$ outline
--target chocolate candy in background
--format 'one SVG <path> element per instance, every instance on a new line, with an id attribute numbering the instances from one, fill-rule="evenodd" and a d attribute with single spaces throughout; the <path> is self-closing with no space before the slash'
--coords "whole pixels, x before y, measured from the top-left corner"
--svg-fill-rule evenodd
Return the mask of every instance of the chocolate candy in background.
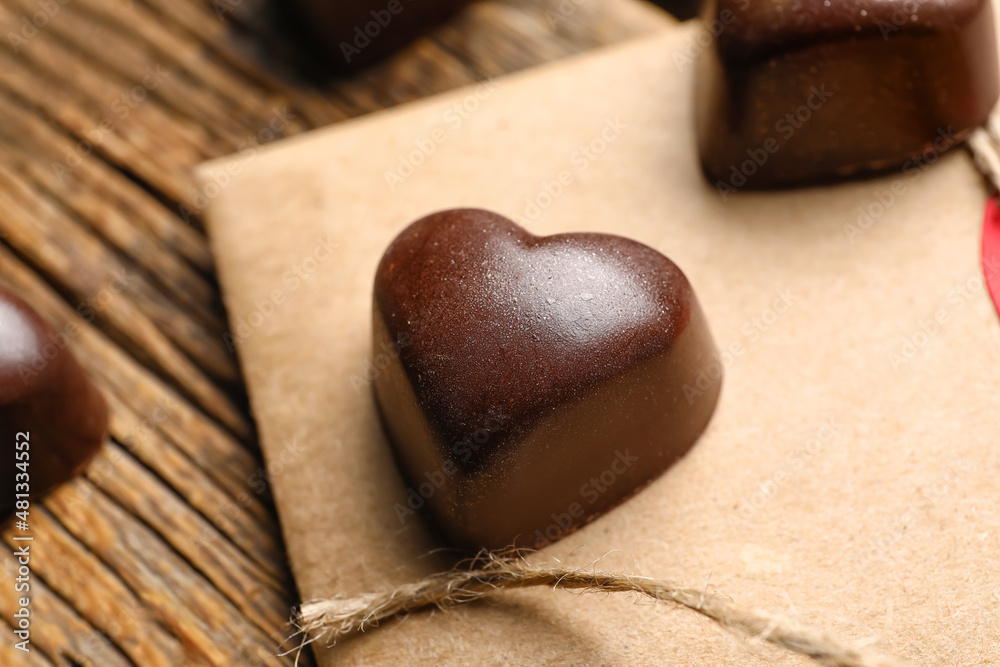
<path id="1" fill-rule="evenodd" d="M 960 143 L 972 130 L 984 123 L 1000 92 L 993 12 L 990 0 L 712 0 L 707 11 L 708 29 L 719 36 L 701 53 L 696 74 L 696 119 L 699 150 L 703 168 L 712 184 L 725 191 L 818 182 L 888 168 L 916 169 L 935 160 L 943 151 Z"/>
<path id="2" fill-rule="evenodd" d="M 332 69 L 346 71 L 366 65 L 404 46 L 432 28 L 448 19 L 470 0 L 295 0 L 294 7 L 301 20 L 302 26 L 313 37 L 317 47 L 328 56 L 328 64 Z"/>
<path id="3" fill-rule="evenodd" d="M 703 0 L 651 0 L 649 1 L 664 9 L 680 20 L 686 20 L 698 16 L 703 4 Z"/>
<path id="4" fill-rule="evenodd" d="M 448 542 L 464 550 L 537 547 L 558 539 L 615 506 L 655 478 L 692 447 L 711 419 L 722 382 L 708 325 L 690 285 L 680 269 L 655 249 L 622 237 L 590 233 L 535 237 L 501 215 L 482 210 L 461 209 L 434 213 L 410 225 L 388 247 L 377 270 L 374 288 L 374 346 L 381 359 L 391 359 L 373 383 L 384 424 L 409 487 L 408 507 L 396 506 L 404 518 L 425 504 Z"/>
<path id="5" fill-rule="evenodd" d="M 8 519 L 15 505 L 16 484 L 24 480 L 15 477 L 23 472 L 16 464 L 27 462 L 31 502 L 81 472 L 98 451 L 107 432 L 108 414 L 105 401 L 66 347 L 68 336 L 52 329 L 31 306 L 15 295 L 0 287 L 0 447 L 2 483 L 0 487 L 0 520 Z M 26 441 L 19 433 L 29 433 L 26 459 L 16 443 Z"/>

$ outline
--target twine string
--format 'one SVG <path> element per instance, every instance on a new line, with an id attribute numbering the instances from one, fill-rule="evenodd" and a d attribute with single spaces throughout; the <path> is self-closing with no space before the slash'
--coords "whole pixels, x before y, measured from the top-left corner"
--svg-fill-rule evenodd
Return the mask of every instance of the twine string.
<path id="1" fill-rule="evenodd" d="M 985 126 L 974 131 L 966 144 L 973 157 L 975 164 L 989 181 L 994 191 L 1000 191 L 1000 114 L 995 113 L 990 116 Z"/>
<path id="2" fill-rule="evenodd" d="M 832 667 L 906 667 L 910 664 L 894 657 L 875 654 L 862 645 L 840 642 L 824 632 L 806 627 L 788 618 L 762 611 L 742 608 L 722 596 L 647 577 L 588 569 L 532 565 L 521 559 L 486 553 L 464 566 L 380 592 L 348 597 L 336 597 L 304 603 L 295 622 L 304 638 L 299 650 L 308 642 L 322 639 L 332 645 L 341 639 L 375 626 L 388 619 L 429 608 L 443 609 L 477 600 L 499 591 L 540 586 L 588 592 L 638 594 L 676 607 L 691 610 L 733 631 L 774 645 Z"/>

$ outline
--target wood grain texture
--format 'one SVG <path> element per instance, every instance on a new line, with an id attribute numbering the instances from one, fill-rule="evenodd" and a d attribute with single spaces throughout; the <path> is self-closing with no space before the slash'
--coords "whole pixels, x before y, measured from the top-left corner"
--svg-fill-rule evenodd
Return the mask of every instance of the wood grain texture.
<path id="1" fill-rule="evenodd" d="M 239 379 L 238 361 L 225 342 L 227 324 L 199 216 L 213 193 L 198 190 L 191 169 L 200 162 L 315 128 L 645 33 L 649 9 L 631 0 L 592 0 L 561 14 L 558 0 L 493 0 L 474 3 L 448 23 L 395 56 L 348 78 L 330 79 L 306 50 L 280 3 L 248 0 L 72 0 L 68 3 L 2 0 L 0 6 L 0 118 L 0 283 L 25 296 L 49 319 L 107 396 L 112 411 L 110 441 L 84 476 L 31 507 L 32 653 L 13 649 L 17 530 L 4 526 L 0 559 L 0 665 L 291 665 L 294 657 L 278 655 L 296 599 L 268 489 L 268 475 L 280 474 L 280 462 L 262 462 Z M 296 456 L 295 434 L 289 433 L 288 455 Z"/>

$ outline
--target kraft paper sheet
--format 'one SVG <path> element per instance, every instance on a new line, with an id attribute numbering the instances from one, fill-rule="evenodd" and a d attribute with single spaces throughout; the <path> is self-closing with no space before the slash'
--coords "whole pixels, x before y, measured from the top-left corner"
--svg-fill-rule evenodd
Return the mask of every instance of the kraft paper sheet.
<path id="1" fill-rule="evenodd" d="M 955 150 L 925 166 L 874 179 L 791 191 L 742 193 L 723 199 L 699 172 L 692 131 L 692 68 L 700 27 L 669 26 L 655 36 L 322 130 L 238 160 L 218 160 L 200 171 L 212 200 L 208 220 L 229 315 L 260 433 L 295 578 L 303 599 L 361 593 L 419 578 L 452 565 L 453 557 L 430 540 L 419 518 L 401 522 L 394 508 L 407 494 L 378 423 L 371 393 L 370 299 L 374 269 L 385 246 L 403 226 L 428 212 L 458 206 L 486 207 L 510 216 L 536 234 L 594 230 L 627 235 L 663 251 L 687 273 L 709 318 L 725 373 L 723 394 L 710 428 L 690 454 L 638 496 L 538 556 L 669 579 L 801 621 L 928 665 L 979 665 L 1000 659 L 1000 455 L 996 390 L 1000 376 L 1000 323 L 985 291 L 977 254 L 986 189 L 968 154 Z M 314 643 L 321 664 L 702 665 L 805 665 L 809 661 L 732 635 L 694 614 L 624 596 L 581 595 L 544 589 L 508 593 L 452 611 L 416 614 L 328 649 Z"/>

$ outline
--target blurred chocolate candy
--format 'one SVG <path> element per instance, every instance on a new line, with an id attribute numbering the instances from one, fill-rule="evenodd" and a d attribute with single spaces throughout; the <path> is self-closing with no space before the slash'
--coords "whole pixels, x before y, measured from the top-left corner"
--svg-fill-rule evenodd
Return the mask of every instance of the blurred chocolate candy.
<path id="1" fill-rule="evenodd" d="M 447 19 L 470 0 L 296 0 L 296 5 L 306 27 L 315 37 L 318 44 L 330 57 L 331 67 L 344 70 L 363 66 L 400 48 L 431 28 Z"/>
<path id="2" fill-rule="evenodd" d="M 105 401 L 67 348 L 72 331 L 55 332 L 24 300 L 0 288 L 0 458 L 0 470 L 5 481 L 0 487 L 0 517 L 7 518 L 15 506 L 16 494 L 29 492 L 31 501 L 81 472 L 98 451 L 107 431 L 108 415 Z"/>
<path id="3" fill-rule="evenodd" d="M 650 1 L 669 12 L 679 20 L 686 20 L 698 16 L 704 0 L 652 0 Z"/>
<path id="4" fill-rule="evenodd" d="M 933 162 L 942 152 L 956 145 L 986 120 L 1000 90 L 993 10 L 989 0 L 712 0 L 706 15 L 718 36 L 701 54 L 696 80 L 696 116 L 699 151 L 706 175 L 722 193 L 751 188 L 816 182 L 874 170 Z"/>

